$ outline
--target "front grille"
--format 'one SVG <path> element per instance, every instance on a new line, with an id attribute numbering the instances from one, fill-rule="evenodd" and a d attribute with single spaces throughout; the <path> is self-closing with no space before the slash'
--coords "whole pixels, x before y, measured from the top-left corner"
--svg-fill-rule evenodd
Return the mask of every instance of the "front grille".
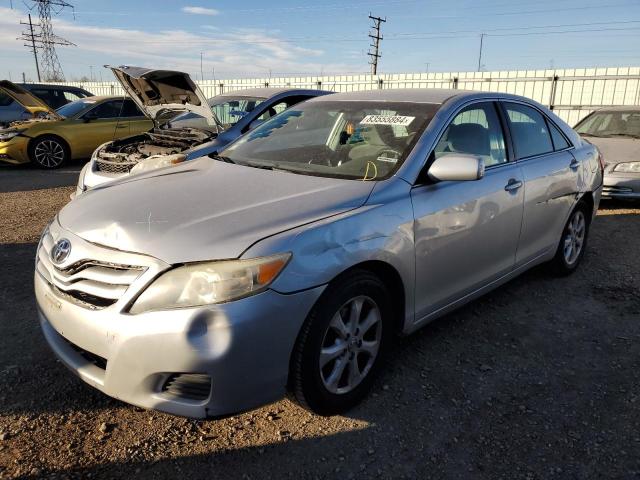
<path id="1" fill-rule="evenodd" d="M 66 339 L 65 338 L 66 343 L 70 345 L 76 352 L 86 360 L 102 370 L 106 370 L 107 366 L 107 359 L 104 358 L 92 353 L 85 350 Z"/>
<path id="2" fill-rule="evenodd" d="M 211 379 L 207 374 L 185 373 L 177 373 L 169 376 L 162 387 L 162 391 L 170 394 L 174 396 L 190 400 L 199 401 L 205 400 L 209 397 L 211 389 Z"/>
<path id="3" fill-rule="evenodd" d="M 97 171 L 108 173 L 129 173 L 132 168 L 139 162 L 135 161 L 127 161 L 126 159 L 116 160 L 109 160 L 98 158 L 95 162 L 96 167 Z"/>
<path id="4" fill-rule="evenodd" d="M 54 265 L 50 258 L 52 239 L 43 239 L 42 245 L 38 252 L 36 264 L 36 270 L 58 295 L 67 299 L 85 308 L 94 309 L 102 309 L 114 304 L 121 298 L 131 284 L 145 271 L 145 267 L 117 264 L 92 260 L 81 260 L 63 269 Z"/>

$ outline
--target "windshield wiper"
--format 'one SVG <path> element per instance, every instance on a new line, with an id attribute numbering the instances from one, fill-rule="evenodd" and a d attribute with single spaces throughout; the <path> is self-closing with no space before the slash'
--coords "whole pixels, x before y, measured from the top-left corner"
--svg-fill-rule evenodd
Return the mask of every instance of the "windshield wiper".
<path id="1" fill-rule="evenodd" d="M 213 153 L 209 155 L 210 158 L 221 161 L 227 163 L 235 164 L 238 162 L 236 162 L 230 158 L 225 156 L 221 156 L 217 154 Z"/>
<path id="2" fill-rule="evenodd" d="M 640 138 L 640 135 L 638 135 L 630 133 L 613 133 L 608 135 L 609 136 L 618 136 L 636 138 Z"/>

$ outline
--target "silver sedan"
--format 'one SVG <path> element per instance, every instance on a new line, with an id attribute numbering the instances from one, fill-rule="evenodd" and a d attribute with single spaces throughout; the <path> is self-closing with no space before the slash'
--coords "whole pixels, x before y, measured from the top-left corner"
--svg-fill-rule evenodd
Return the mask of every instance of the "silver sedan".
<path id="1" fill-rule="evenodd" d="M 598 147 L 605 160 L 603 198 L 640 200 L 640 106 L 628 106 L 626 107 L 610 107 L 595 111 L 576 125 L 576 131 L 587 140 Z"/>
<path id="2" fill-rule="evenodd" d="M 231 144 L 219 155 L 128 177 L 109 186 L 90 191 L 65 206 L 43 233 L 37 253 L 35 287 L 42 331 L 57 357 L 83 380 L 107 394 L 135 405 L 191 417 L 211 417 L 249 409 L 279 399 L 288 388 L 302 405 L 324 416 L 346 411 L 363 398 L 384 363 L 382 359 L 394 335 L 411 333 L 434 319 L 497 287 L 537 264 L 548 262 L 556 273 L 569 274 L 579 266 L 601 194 L 602 168 L 597 151 L 545 107 L 522 97 L 493 93 L 414 89 L 347 93 L 320 97 L 292 107 Z"/>

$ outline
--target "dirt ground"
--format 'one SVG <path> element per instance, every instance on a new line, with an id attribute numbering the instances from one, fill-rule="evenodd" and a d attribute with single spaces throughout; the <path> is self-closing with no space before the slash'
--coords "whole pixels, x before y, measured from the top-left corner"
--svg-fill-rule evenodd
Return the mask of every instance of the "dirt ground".
<path id="1" fill-rule="evenodd" d="M 50 216 L 67 201 L 70 188 L 0 193 L 0 427 L 0 478 L 183 478 L 194 479 L 235 478 L 253 479 L 380 478 L 543 479 L 640 478 L 640 209 L 628 204 L 605 205 L 593 224 L 588 252 L 580 269 L 573 276 L 557 279 L 540 267 L 411 336 L 397 341 L 371 397 L 347 415 L 330 418 L 314 416 L 287 400 L 222 420 L 194 421 L 136 408 L 110 398 L 84 384 L 57 362 L 45 343 L 37 323 L 32 287 L 33 261 L 38 234 Z"/>

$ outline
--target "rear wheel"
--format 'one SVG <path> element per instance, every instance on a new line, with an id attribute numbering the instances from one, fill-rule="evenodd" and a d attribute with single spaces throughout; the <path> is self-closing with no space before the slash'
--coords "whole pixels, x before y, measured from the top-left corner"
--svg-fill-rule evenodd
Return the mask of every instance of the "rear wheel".
<path id="1" fill-rule="evenodd" d="M 390 297 L 383 283 L 374 275 L 365 271 L 353 271 L 330 285 L 310 313 L 297 340 L 292 360 L 290 380 L 293 393 L 297 401 L 304 407 L 322 415 L 331 415 L 341 413 L 356 405 L 367 393 L 378 370 L 390 331 L 392 311 Z"/>
<path id="2" fill-rule="evenodd" d="M 589 207 L 581 200 L 576 206 L 570 216 L 566 224 L 555 256 L 552 261 L 552 265 L 556 273 L 562 275 L 567 275 L 576 270 L 585 252 L 589 229 Z"/>
<path id="3" fill-rule="evenodd" d="M 70 154 L 68 146 L 60 139 L 54 136 L 43 136 L 35 139 L 29 144 L 29 157 L 32 163 L 41 168 L 48 169 L 53 169 L 58 168 L 69 160 Z"/>

